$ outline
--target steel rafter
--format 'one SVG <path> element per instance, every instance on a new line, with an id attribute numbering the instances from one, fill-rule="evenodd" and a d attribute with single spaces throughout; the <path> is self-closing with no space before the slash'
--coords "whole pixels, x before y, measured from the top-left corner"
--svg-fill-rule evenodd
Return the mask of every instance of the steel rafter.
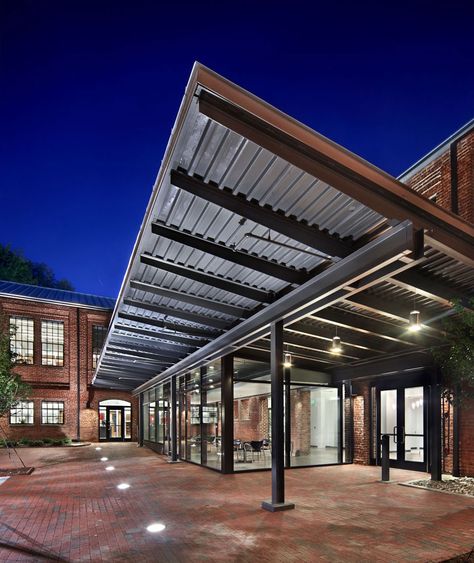
<path id="1" fill-rule="evenodd" d="M 218 334 L 215 330 L 211 332 L 201 328 L 192 327 L 187 325 L 179 324 L 134 314 L 119 312 L 118 314 L 118 318 L 140 323 L 146 325 L 164 329 L 179 334 L 175 335 L 178 339 L 182 334 L 182 338 L 185 338 L 193 336 L 206 339 L 214 338 Z"/>
<path id="2" fill-rule="evenodd" d="M 183 232 L 175 228 L 169 227 L 154 221 L 151 226 L 154 234 L 193 248 L 231 262 L 293 284 L 300 284 L 305 282 L 308 278 L 308 273 L 305 271 L 300 271 L 249 253 L 235 250 L 223 244 L 195 235 Z"/>
<path id="3" fill-rule="evenodd" d="M 275 211 L 266 206 L 261 206 L 257 201 L 249 200 L 243 195 L 236 195 L 230 190 L 206 183 L 196 176 L 191 176 L 180 170 L 172 170 L 170 174 L 171 184 L 196 196 L 230 211 L 288 237 L 293 240 L 331 256 L 345 257 L 350 254 L 353 249 L 350 241 L 344 241 L 339 238 L 317 228 L 298 221 L 292 217 L 287 217 L 282 211 Z"/>
<path id="4" fill-rule="evenodd" d="M 222 330 L 228 327 L 230 323 L 229 321 L 206 316 L 178 309 L 158 305 L 134 299 L 126 298 L 122 301 L 126 305 L 145 310 L 148 310 L 162 315 L 185 320 L 198 324 Z"/>
<path id="5" fill-rule="evenodd" d="M 215 288 L 221 289 L 234 294 L 239 295 L 258 302 L 265 303 L 270 303 L 274 298 L 274 294 L 270 292 L 241 283 L 235 281 L 230 279 L 196 269 L 189 266 L 178 264 L 150 255 L 142 254 L 140 258 L 141 263 L 145 264 L 152 267 L 184 277 Z"/>
<path id="6" fill-rule="evenodd" d="M 165 371 L 159 378 L 178 374 L 198 366 L 204 362 L 226 354 L 246 345 L 267 333 L 270 324 L 281 319 L 287 324 L 301 319 L 311 311 L 318 311 L 338 301 L 353 281 L 361 279 L 378 269 L 387 267 L 390 263 L 394 263 L 394 269 L 399 268 L 398 259 L 414 249 L 413 231 L 412 224 L 408 221 L 396 225 L 379 237 L 314 277 L 307 282 L 256 313 L 250 318 L 243 321 L 192 354 Z M 154 377 L 144 386 L 138 387 L 137 392 L 141 391 L 157 382 Z M 363 288 L 370 287 L 370 284 L 360 286 Z"/>
<path id="7" fill-rule="evenodd" d="M 135 280 L 130 280 L 130 286 L 131 288 L 181 302 L 216 311 L 237 318 L 248 318 L 252 311 L 218 301 L 184 293 L 176 290 L 167 289 L 156 285 Z"/>

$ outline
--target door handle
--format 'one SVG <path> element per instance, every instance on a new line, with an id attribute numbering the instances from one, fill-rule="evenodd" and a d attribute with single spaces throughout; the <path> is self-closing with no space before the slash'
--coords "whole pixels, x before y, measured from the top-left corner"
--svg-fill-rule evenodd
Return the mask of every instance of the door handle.
<path id="1" fill-rule="evenodd" d="M 402 427 L 402 436 L 401 443 L 404 444 L 405 442 L 405 429 L 406 428 Z"/>
<path id="2" fill-rule="evenodd" d="M 393 428 L 393 435 L 394 443 L 397 444 L 398 442 L 398 435 L 397 437 L 398 432 L 398 428 L 399 427 L 395 426 Z"/>

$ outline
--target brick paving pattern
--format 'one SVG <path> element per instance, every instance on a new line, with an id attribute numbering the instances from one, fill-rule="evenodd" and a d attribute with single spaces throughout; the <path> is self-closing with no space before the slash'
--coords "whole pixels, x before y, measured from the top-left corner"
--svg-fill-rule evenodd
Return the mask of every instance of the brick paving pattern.
<path id="1" fill-rule="evenodd" d="M 348 466 L 296 469 L 286 472 L 287 498 L 296 503 L 296 510 L 280 513 L 262 511 L 259 504 L 270 495 L 270 472 L 262 472 L 226 476 L 186 463 L 170 465 L 161 457 L 134 444 L 103 444 L 99 453 L 94 446 L 76 448 L 22 449 L 25 463 L 37 466 L 32 476 L 12 476 L 0 486 L 0 561 L 127 561 L 152 562 L 233 561 L 238 562 L 387 561 L 439 561 L 469 551 L 474 543 L 474 499 L 378 482 L 380 469 L 374 467 Z M 413 472 L 392 470 L 392 478 L 404 481 L 413 479 Z M 145 527 L 153 522 L 161 522 L 167 526 L 161 533 L 150 534 Z M 130 489 L 120 491 L 115 486 L 122 482 L 130 483 Z M 5 452 L 0 452 L 0 465 L 5 464 Z M 106 465 L 114 465 L 115 471 L 105 471 Z M 108 456 L 109 462 L 100 462 L 100 456 Z"/>

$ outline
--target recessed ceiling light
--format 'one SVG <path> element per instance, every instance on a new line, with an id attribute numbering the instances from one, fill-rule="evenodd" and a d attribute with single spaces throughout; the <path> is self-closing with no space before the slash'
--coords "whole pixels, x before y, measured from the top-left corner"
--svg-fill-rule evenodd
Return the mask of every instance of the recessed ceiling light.
<path id="1" fill-rule="evenodd" d="M 107 457 L 103 457 L 99 459 L 101 460 L 100 461 L 104 462 L 109 460 L 108 459 Z"/>
<path id="2" fill-rule="evenodd" d="M 127 483 L 122 483 L 118 485 L 117 484 L 117 488 L 121 490 L 124 490 L 129 488 L 131 486 Z"/>
<path id="3" fill-rule="evenodd" d="M 113 466 L 108 466 L 105 468 L 107 471 L 111 471 L 115 469 L 115 467 Z"/>
<path id="4" fill-rule="evenodd" d="M 164 524 L 160 523 L 154 523 L 146 527 L 147 531 L 154 533 L 163 531 L 166 527 Z"/>
<path id="5" fill-rule="evenodd" d="M 99 451 L 103 448 L 100 447 L 96 447 L 95 450 L 97 451 Z"/>
<path id="6" fill-rule="evenodd" d="M 211 379 L 210 377 L 209 382 L 212 383 L 213 381 L 212 377 Z"/>

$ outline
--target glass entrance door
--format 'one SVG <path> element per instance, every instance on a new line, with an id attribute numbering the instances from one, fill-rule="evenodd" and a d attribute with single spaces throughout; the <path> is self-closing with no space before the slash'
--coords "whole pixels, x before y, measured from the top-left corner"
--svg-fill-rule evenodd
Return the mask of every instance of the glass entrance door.
<path id="1" fill-rule="evenodd" d="M 131 439 L 131 407 L 125 406 L 107 406 L 99 406 L 99 440 L 106 441 L 122 441 Z"/>
<path id="2" fill-rule="evenodd" d="M 418 470 L 427 470 L 426 454 L 427 450 L 426 429 L 427 413 L 425 397 L 425 388 L 421 386 L 379 390 L 378 403 L 378 418 L 377 422 L 378 430 L 378 458 L 379 463 L 381 458 L 381 437 L 384 433 L 389 435 L 389 448 L 390 466 Z"/>
<path id="3" fill-rule="evenodd" d="M 123 437 L 123 407 L 107 407 L 108 411 L 109 419 L 109 440 L 121 440 Z"/>

